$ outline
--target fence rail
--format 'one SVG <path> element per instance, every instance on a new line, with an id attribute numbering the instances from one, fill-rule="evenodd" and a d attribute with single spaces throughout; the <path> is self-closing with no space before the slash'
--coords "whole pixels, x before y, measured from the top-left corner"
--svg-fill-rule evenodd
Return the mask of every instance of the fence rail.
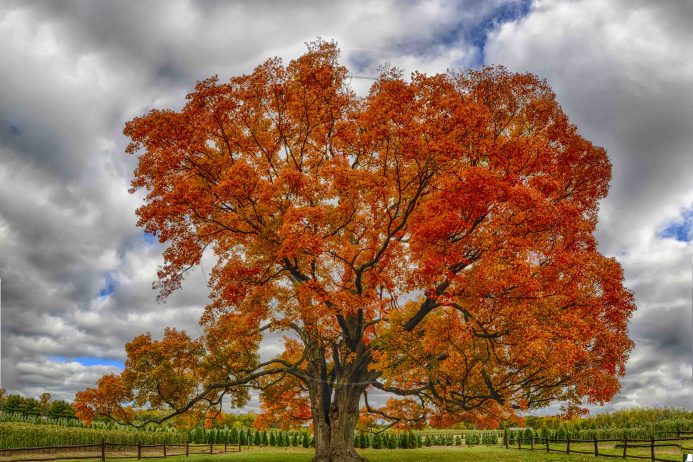
<path id="1" fill-rule="evenodd" d="M 519 435 L 512 438 L 506 433 L 503 439 L 503 443 L 506 449 L 553 452 L 563 453 L 568 455 L 572 453 L 593 455 L 597 457 L 628 458 L 664 462 L 681 461 L 683 453 L 693 453 L 693 431 L 679 431 L 675 432 L 661 432 L 660 434 L 674 434 L 678 436 L 669 438 L 630 439 L 626 437 L 621 439 L 615 438 L 600 439 L 596 438 L 590 439 L 572 439 L 568 436 L 565 440 L 538 436 L 530 437 Z M 686 445 L 680 444 L 686 441 Z M 513 439 L 512 445 L 509 440 Z"/>
<path id="2" fill-rule="evenodd" d="M 233 452 L 241 452 L 241 444 L 213 444 L 168 443 L 144 445 L 140 444 L 110 443 L 103 441 L 99 444 L 89 444 L 6 449 L 0 449 L 0 462 L 37 462 L 59 460 L 95 459 L 104 462 L 108 460 L 129 458 L 137 460 L 178 456 L 223 454 Z"/>

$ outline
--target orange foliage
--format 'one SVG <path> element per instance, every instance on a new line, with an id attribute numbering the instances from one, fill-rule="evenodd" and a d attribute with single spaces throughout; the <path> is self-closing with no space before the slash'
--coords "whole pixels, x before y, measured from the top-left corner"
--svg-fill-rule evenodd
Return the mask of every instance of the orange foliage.
<path id="1" fill-rule="evenodd" d="M 422 403 L 411 398 L 396 399 L 390 398 L 382 408 L 374 408 L 367 406 L 361 409 L 361 414 L 359 422 L 359 426 L 363 429 L 375 427 L 383 420 L 390 423 L 390 427 L 401 430 L 412 429 L 420 429 L 425 427 L 426 423 L 426 410 Z"/>
<path id="2" fill-rule="evenodd" d="M 308 390 L 302 382 L 295 377 L 290 376 L 275 384 L 271 378 L 265 379 L 263 384 L 264 388 L 261 394 L 261 413 L 253 424 L 255 428 L 264 429 L 277 425 L 283 430 L 300 427 L 311 419 L 311 412 L 308 397 Z M 285 351 L 278 358 L 291 362 L 295 362 L 300 358 L 303 349 L 300 343 L 294 339 L 284 338 Z"/>
<path id="3" fill-rule="evenodd" d="M 203 427 L 206 429 L 210 429 L 222 423 L 223 423 L 223 412 L 218 409 L 209 409 L 204 413 Z"/>
<path id="4" fill-rule="evenodd" d="M 170 329 L 159 343 L 144 335 L 127 344 L 128 362 L 120 380 L 123 388 L 114 397 L 106 396 L 106 381 L 78 396 L 80 416 L 117 413 L 113 398 L 184 412 L 218 405 L 226 395 L 238 406 L 248 399 L 247 386 L 262 389 L 263 414 L 257 425 L 293 425 L 311 418 L 319 432 L 358 409 L 358 395 L 373 387 L 406 399 L 390 402 L 382 412 L 404 423 L 417 413 L 424 413 L 435 426 L 466 420 L 490 427 L 521 409 L 538 408 L 556 400 L 575 405 L 606 402 L 616 393 L 632 343 L 626 330 L 634 305 L 619 263 L 598 253 L 594 236 L 599 202 L 606 194 L 612 169 L 605 151 L 581 137 L 562 111 L 548 85 L 531 74 L 514 74 L 499 66 L 433 77 L 417 73 L 405 80 L 397 70 L 385 71 L 363 98 L 348 88 L 348 70 L 339 65 L 336 45 L 322 42 L 310 45 L 307 53 L 286 65 L 271 58 L 248 75 L 199 82 L 182 111 L 154 110 L 127 123 L 128 152 L 140 156 L 132 187 L 147 192 L 145 203 L 138 209 L 139 224 L 166 244 L 158 289 L 163 297 L 177 289 L 190 266 L 198 265 L 206 248 L 217 258 L 210 279 L 210 302 L 201 321 L 206 333 L 198 341 Z M 283 354 L 261 363 L 257 347 L 267 331 L 291 336 Z"/>
<path id="5" fill-rule="evenodd" d="M 112 416 L 116 419 L 127 421 L 133 417 L 133 409 L 122 404 L 130 401 L 132 396 L 120 377 L 112 374 L 101 377 L 97 383 L 97 388 L 83 391 L 77 393 L 75 402 L 76 416 L 88 425 L 96 416 Z"/>

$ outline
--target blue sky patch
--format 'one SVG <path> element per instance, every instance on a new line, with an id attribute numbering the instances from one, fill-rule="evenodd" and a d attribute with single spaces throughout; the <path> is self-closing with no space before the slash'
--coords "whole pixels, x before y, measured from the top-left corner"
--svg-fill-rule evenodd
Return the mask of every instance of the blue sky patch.
<path id="1" fill-rule="evenodd" d="M 108 297 L 113 294 L 113 293 L 117 287 L 117 284 L 111 273 L 106 273 L 104 285 L 99 291 L 98 294 L 99 298 L 103 299 Z"/>
<path id="2" fill-rule="evenodd" d="M 151 233 L 145 231 L 142 238 L 144 242 L 148 245 L 154 245 L 158 243 L 159 242 L 157 236 Z"/>
<path id="3" fill-rule="evenodd" d="M 514 21 L 528 14 L 531 6 L 531 0 L 519 0 L 505 3 L 499 6 L 494 13 L 465 32 L 465 40 L 477 47 L 479 51 L 479 64 L 495 64 L 485 62 L 485 48 L 489 33 L 501 24 Z"/>
<path id="4" fill-rule="evenodd" d="M 685 211 L 679 219 L 666 226 L 658 235 L 661 238 L 667 238 L 674 239 L 681 242 L 688 242 L 693 240 L 693 208 Z"/>
<path id="5" fill-rule="evenodd" d="M 485 64 L 485 55 L 484 51 L 489 33 L 503 23 L 513 21 L 528 14 L 531 6 L 531 0 L 505 0 L 502 4 L 492 7 L 475 17 L 465 17 L 462 13 L 459 19 L 448 26 L 439 28 L 433 37 L 407 37 L 392 45 L 393 50 L 367 49 L 353 49 L 349 54 L 349 66 L 357 73 L 375 74 L 375 67 L 383 64 L 394 58 L 404 55 L 420 56 L 430 54 L 432 49 L 438 47 L 449 48 L 459 46 L 460 43 L 472 45 L 478 50 L 473 62 L 467 62 L 449 63 L 452 68 L 469 65 L 476 67 Z M 461 8 L 483 8 L 473 1 L 467 3 L 463 1 Z M 403 69 L 407 75 L 411 69 Z"/>
<path id="6" fill-rule="evenodd" d="M 489 33 L 503 23 L 514 21 L 521 17 L 525 16 L 529 13 L 531 5 L 531 0 L 508 0 L 492 10 L 490 14 L 479 21 L 470 23 L 463 21 L 459 22 L 455 27 L 444 30 L 437 36 L 437 43 L 441 44 L 447 47 L 453 46 L 461 40 L 476 47 L 479 50 L 473 65 L 478 66 L 485 64 L 485 48 Z"/>
<path id="7" fill-rule="evenodd" d="M 68 358 L 61 356 L 51 356 L 49 360 L 62 363 L 71 362 L 77 362 L 85 366 L 95 366 L 99 365 L 106 366 L 114 366 L 120 369 L 124 369 L 124 362 L 122 361 L 102 358 L 90 356 L 85 356 Z"/>

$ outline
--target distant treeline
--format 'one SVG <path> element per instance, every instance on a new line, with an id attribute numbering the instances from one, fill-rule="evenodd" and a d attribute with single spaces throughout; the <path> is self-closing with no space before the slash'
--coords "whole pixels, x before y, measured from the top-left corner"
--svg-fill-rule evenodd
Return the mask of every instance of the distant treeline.
<path id="1" fill-rule="evenodd" d="M 25 397 L 18 395 L 0 395 L 0 409 L 4 414 L 37 417 L 46 417 L 52 419 L 75 419 L 75 411 L 69 402 L 61 400 L 52 400 L 50 393 L 43 393 L 40 399 Z"/>
<path id="2" fill-rule="evenodd" d="M 71 403 L 63 400 L 53 400 L 50 393 L 43 393 L 39 399 L 17 395 L 6 395 L 3 389 L 0 389 L 0 421 L 8 422 L 12 421 L 38 424 L 45 423 L 73 427 L 84 427 L 81 421 L 76 418 L 75 411 Z M 238 428 L 251 428 L 258 416 L 253 413 L 244 413 L 238 414 L 228 413 L 222 413 L 215 422 L 217 427 Z M 128 426 L 120 425 L 102 417 L 90 423 L 86 428 L 122 430 L 129 430 Z M 135 410 L 136 421 L 154 420 L 165 415 L 165 411 L 145 410 Z M 181 427 L 181 419 L 172 419 L 161 425 L 148 425 L 146 431 L 173 430 Z"/>

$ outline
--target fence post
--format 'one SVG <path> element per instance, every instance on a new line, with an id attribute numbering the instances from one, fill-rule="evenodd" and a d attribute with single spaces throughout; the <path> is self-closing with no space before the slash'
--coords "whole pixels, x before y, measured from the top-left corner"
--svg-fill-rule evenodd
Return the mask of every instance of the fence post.
<path id="1" fill-rule="evenodd" d="M 106 456 L 106 446 L 104 438 L 102 438 L 101 441 L 101 458 L 102 462 L 105 462 Z"/>
<path id="2" fill-rule="evenodd" d="M 569 455 L 570 453 L 570 439 L 569 435 L 567 435 L 566 440 L 567 445 L 566 448 L 566 454 Z"/>
<path id="3" fill-rule="evenodd" d="M 627 436 L 624 436 L 623 456 L 623 459 L 626 459 L 627 455 Z"/>
<path id="4" fill-rule="evenodd" d="M 654 436 L 651 436 L 651 460 L 654 461 L 655 459 L 655 441 Z"/>
<path id="5" fill-rule="evenodd" d="M 599 455 L 598 450 L 598 442 L 596 434 L 594 437 L 594 455 L 597 456 Z"/>
<path id="6" fill-rule="evenodd" d="M 548 454 L 550 450 L 549 447 L 549 440 L 548 435 L 545 436 L 546 451 Z"/>
<path id="7" fill-rule="evenodd" d="M 142 441 L 138 440 L 137 451 L 137 459 L 140 460 L 141 460 L 141 451 L 142 447 L 141 442 Z"/>

